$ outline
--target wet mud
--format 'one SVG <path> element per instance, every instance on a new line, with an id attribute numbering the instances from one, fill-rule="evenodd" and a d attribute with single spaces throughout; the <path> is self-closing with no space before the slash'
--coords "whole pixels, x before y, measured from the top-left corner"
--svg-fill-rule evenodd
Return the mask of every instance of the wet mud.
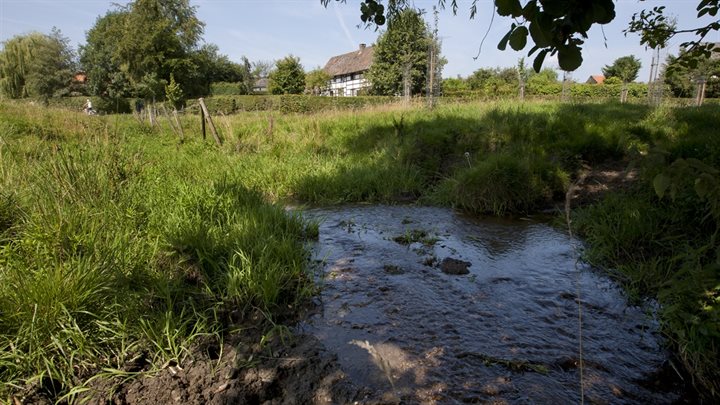
<path id="1" fill-rule="evenodd" d="M 313 245 L 314 257 L 323 269 L 317 275 L 322 285 L 321 306 L 297 329 L 315 336 L 336 359 L 349 380 L 358 386 L 367 387 L 376 399 L 391 403 L 578 403 L 582 397 L 592 403 L 671 403 L 681 396 L 671 385 L 654 382 L 669 360 L 650 307 L 630 306 L 621 291 L 609 279 L 578 261 L 579 243 L 544 223 L 532 221 L 473 220 L 442 208 L 403 206 L 365 206 L 308 210 L 304 216 L 320 222 L 319 240 Z"/>

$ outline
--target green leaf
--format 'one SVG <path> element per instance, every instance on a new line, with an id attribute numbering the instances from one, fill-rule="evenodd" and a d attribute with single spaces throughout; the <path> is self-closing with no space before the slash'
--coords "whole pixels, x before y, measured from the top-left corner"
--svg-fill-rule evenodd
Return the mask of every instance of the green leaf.
<path id="1" fill-rule="evenodd" d="M 497 48 L 503 52 L 506 48 L 511 35 L 514 29 L 514 27 L 512 27 L 507 33 L 500 41 L 498 44 Z"/>
<path id="2" fill-rule="evenodd" d="M 530 22 L 529 28 L 529 32 L 534 43 L 539 47 L 546 47 L 551 45 L 549 38 L 551 33 L 546 31 L 541 24 L 537 19 Z"/>
<path id="3" fill-rule="evenodd" d="M 567 71 L 573 71 L 577 69 L 581 65 L 583 60 L 580 48 L 576 45 L 566 45 L 558 48 L 558 62 L 561 69 Z"/>
<path id="4" fill-rule="evenodd" d="M 536 57 L 533 62 L 533 68 L 537 74 L 538 73 L 539 73 L 542 67 L 542 65 L 546 56 L 548 52 L 548 50 L 546 49 L 541 50 Z"/>
<path id="5" fill-rule="evenodd" d="M 671 178 L 664 173 L 660 173 L 653 179 L 653 184 L 655 191 L 659 198 L 663 198 L 667 190 L 671 184 Z"/>
<path id="6" fill-rule="evenodd" d="M 526 46 L 527 42 L 528 30 L 525 26 L 519 26 L 512 32 L 509 38 L 509 42 L 512 49 L 518 51 L 522 50 Z"/>
<path id="7" fill-rule="evenodd" d="M 564 0 L 540 0 L 540 2 L 544 11 L 554 17 L 561 17 L 569 12 L 570 6 L 568 1 Z"/>
<path id="8" fill-rule="evenodd" d="M 536 1 L 532 1 L 528 2 L 522 11 L 522 15 L 526 20 L 530 21 L 534 19 L 537 15 L 539 12 Z"/>
<path id="9" fill-rule="evenodd" d="M 510 16 L 517 17 L 522 14 L 522 7 L 519 0 L 495 0 L 495 4 L 497 8 L 498 14 L 502 16 Z"/>
<path id="10" fill-rule="evenodd" d="M 600 24 L 608 24 L 614 19 L 616 15 L 615 10 L 615 6 L 612 0 L 603 0 L 597 1 L 597 0 L 592 2 L 593 18 L 594 21 Z"/>

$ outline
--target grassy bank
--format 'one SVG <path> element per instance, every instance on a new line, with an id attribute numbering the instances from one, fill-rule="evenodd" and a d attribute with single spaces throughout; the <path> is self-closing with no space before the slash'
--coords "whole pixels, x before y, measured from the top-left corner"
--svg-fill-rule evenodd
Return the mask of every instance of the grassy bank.
<path id="1" fill-rule="evenodd" d="M 197 338 L 210 335 L 221 336 L 228 326 L 252 311 L 261 311 L 270 317 L 314 292 L 302 240 L 318 231 L 278 206 L 269 204 L 260 192 L 248 188 L 228 169 L 230 161 L 213 149 L 197 142 L 178 148 L 173 140 L 121 116 L 108 119 L 4 105 L 0 107 L 0 346 L 0 378 L 6 391 L 17 385 L 37 383 L 51 398 L 68 394 L 99 370 L 125 369 L 126 364 L 138 356 L 158 367 L 173 361 L 184 365 Z M 240 310 L 240 316 L 230 314 L 233 309 Z"/>
<path id="2" fill-rule="evenodd" d="M 258 308 L 270 315 L 312 293 L 302 241 L 317 231 L 272 203 L 296 202 L 318 204 L 409 201 L 452 206 L 477 214 L 521 214 L 561 203 L 569 184 L 580 165 L 622 160 L 636 160 L 644 175 L 636 192 L 611 198 L 577 215 L 576 222 L 589 241 L 588 259 L 599 264 L 609 264 L 621 282 L 639 295 L 656 297 L 663 305 L 662 316 L 664 329 L 700 383 L 717 381 L 717 292 L 718 278 L 714 266 L 717 203 L 696 191 L 693 177 L 688 186 L 669 164 L 679 157 L 703 159 L 709 166 L 720 167 L 720 152 L 712 138 L 718 108 L 654 110 L 643 105 L 530 103 L 501 102 L 482 104 L 449 104 L 432 111 L 388 105 L 361 111 L 337 111 L 306 115 L 251 112 L 214 118 L 225 144 L 220 149 L 201 139 L 199 116 L 182 117 L 186 141 L 181 144 L 164 119 L 153 129 L 129 116 L 95 116 L 10 104 L 0 105 L 0 374 L 4 382 L 51 376 L 62 383 L 63 393 L 101 367 L 119 367 L 138 352 L 152 353 L 154 364 L 183 360 L 194 337 L 227 332 L 229 307 Z M 653 181 L 668 170 L 669 185 L 661 200 L 654 191 Z"/>
<path id="3" fill-rule="evenodd" d="M 635 189 L 613 194 L 597 205 L 582 210 L 576 214 L 576 225 L 587 242 L 586 260 L 611 269 L 613 275 L 636 298 L 653 297 L 661 304 L 660 319 L 683 368 L 689 373 L 689 377 L 704 395 L 715 397 L 720 396 L 720 377 L 718 360 L 720 353 L 720 247 L 718 240 L 720 218 L 720 142 L 717 138 L 718 107 L 710 107 L 702 109 L 657 109 L 639 121 L 638 128 L 654 145 L 643 158 L 637 160 L 643 177 Z"/>

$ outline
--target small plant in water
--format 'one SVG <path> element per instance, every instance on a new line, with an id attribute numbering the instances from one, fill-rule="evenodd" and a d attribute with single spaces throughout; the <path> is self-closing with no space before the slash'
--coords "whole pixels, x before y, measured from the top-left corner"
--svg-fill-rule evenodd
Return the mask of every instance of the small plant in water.
<path id="1" fill-rule="evenodd" d="M 405 231 L 405 234 L 394 237 L 393 241 L 403 245 L 408 245 L 417 242 L 419 242 L 427 246 L 431 246 L 435 244 L 440 239 L 428 235 L 427 231 L 416 229 Z"/>

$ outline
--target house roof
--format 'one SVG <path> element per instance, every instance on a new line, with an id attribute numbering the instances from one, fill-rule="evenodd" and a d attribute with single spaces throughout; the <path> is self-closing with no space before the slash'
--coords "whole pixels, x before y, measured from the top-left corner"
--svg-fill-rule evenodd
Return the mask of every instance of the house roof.
<path id="1" fill-rule="evenodd" d="M 602 84 L 605 80 L 605 76 L 603 75 L 591 75 L 587 81 L 587 83 L 591 83 Z"/>
<path id="2" fill-rule="evenodd" d="M 374 52 L 374 47 L 372 46 L 367 47 L 361 46 L 360 48 L 354 51 L 330 58 L 323 70 L 331 76 L 336 76 L 349 74 L 368 70 L 372 63 Z"/>

